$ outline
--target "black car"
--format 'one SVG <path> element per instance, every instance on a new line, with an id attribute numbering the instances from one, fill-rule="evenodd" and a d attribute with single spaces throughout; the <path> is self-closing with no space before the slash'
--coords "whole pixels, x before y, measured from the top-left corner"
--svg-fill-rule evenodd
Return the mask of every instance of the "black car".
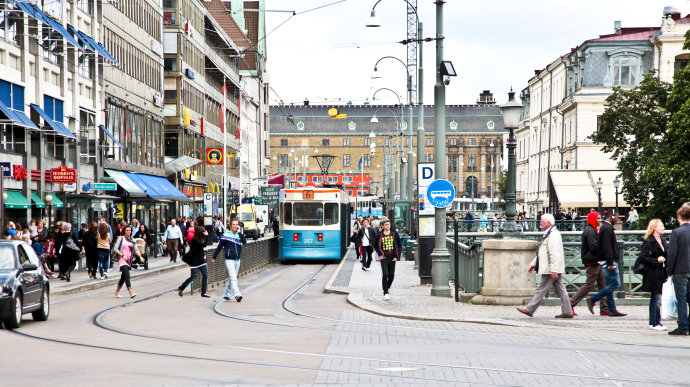
<path id="1" fill-rule="evenodd" d="M 18 328 L 21 323 L 23 314 L 31 312 L 34 320 L 39 321 L 44 321 L 48 319 L 50 309 L 49 298 L 49 284 L 37 255 L 29 244 L 19 241 L 0 241 L 0 319 L 4 324 L 5 328 Z"/>

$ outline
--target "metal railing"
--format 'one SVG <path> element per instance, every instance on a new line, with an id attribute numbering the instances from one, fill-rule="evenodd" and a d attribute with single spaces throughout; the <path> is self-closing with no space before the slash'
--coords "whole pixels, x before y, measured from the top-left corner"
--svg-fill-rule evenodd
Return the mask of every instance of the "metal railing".
<path id="1" fill-rule="evenodd" d="M 490 218 L 486 220 L 480 220 L 478 216 L 473 220 L 457 219 L 461 232 L 498 232 L 505 221 L 503 218 L 494 220 Z M 580 220 L 570 220 L 556 221 L 556 225 L 559 231 L 582 231 L 587 223 L 585 218 Z M 539 231 L 540 227 L 539 222 L 534 219 L 528 219 L 524 220 L 515 220 L 522 232 L 530 232 Z M 447 232 L 451 232 L 453 228 L 453 220 L 447 223 Z M 487 217 L 493 215 L 487 213 Z M 458 213 L 460 217 L 463 213 Z"/>
<path id="2" fill-rule="evenodd" d="M 455 221 L 452 233 L 446 234 L 446 244 L 451 254 L 449 269 L 449 278 L 454 282 L 456 302 L 458 299 L 458 292 L 471 293 L 480 293 L 482 286 L 484 252 L 482 246 L 482 240 L 499 238 L 495 232 L 460 232 L 462 221 Z M 616 294 L 618 298 L 623 298 L 627 295 L 641 296 L 647 294 L 641 290 L 642 282 L 642 275 L 636 274 L 631 270 L 639 254 L 644 236 L 644 231 L 616 231 L 619 249 L 619 268 L 621 287 Z M 565 272 L 562 278 L 569 293 L 575 293 L 586 282 L 586 270 L 580 256 L 581 242 L 581 232 L 577 231 L 562 231 L 565 262 Z M 540 240 L 543 232 L 527 232 L 520 235 L 522 239 Z M 666 231 L 663 237 L 668 241 L 671 231 Z"/>
<path id="3" fill-rule="evenodd" d="M 278 253 L 278 238 L 272 238 L 255 241 L 251 241 L 242 247 L 240 266 L 238 277 L 252 272 L 270 264 L 279 262 Z M 228 275 L 224 258 L 224 252 L 219 252 L 216 263 L 212 263 L 212 258 L 215 248 L 206 248 L 206 254 L 208 269 L 208 284 L 209 288 L 213 288 L 217 286 L 224 286 L 228 279 Z M 192 293 L 197 290 L 201 289 L 201 274 L 199 273 L 192 283 L 191 289 Z"/>

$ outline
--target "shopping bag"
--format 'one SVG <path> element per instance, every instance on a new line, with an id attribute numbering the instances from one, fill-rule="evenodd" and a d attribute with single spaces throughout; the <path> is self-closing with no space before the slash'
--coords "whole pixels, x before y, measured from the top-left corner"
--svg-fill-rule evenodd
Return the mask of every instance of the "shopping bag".
<path id="1" fill-rule="evenodd" d="M 668 279 L 664 284 L 662 289 L 661 308 L 661 320 L 673 320 L 677 319 L 678 313 L 677 301 L 674 287 L 672 279 Z"/>

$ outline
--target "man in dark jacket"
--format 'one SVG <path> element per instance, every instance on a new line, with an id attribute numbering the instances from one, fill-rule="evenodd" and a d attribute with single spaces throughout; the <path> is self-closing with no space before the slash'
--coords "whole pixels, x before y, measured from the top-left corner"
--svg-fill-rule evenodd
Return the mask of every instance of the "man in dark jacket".
<path id="1" fill-rule="evenodd" d="M 685 203 L 677 212 L 677 219 L 680 226 L 673 230 L 671 234 L 667 257 L 667 274 L 673 277 L 673 281 L 678 305 L 678 328 L 668 333 L 670 335 L 688 335 L 689 330 L 688 321 L 688 302 L 690 299 L 690 289 L 688 286 L 690 275 L 690 203 Z"/>
<path id="2" fill-rule="evenodd" d="M 234 291 L 234 296 L 237 302 L 241 302 L 242 296 L 238 288 L 237 277 L 240 265 L 240 258 L 242 250 L 242 246 L 248 242 L 240 229 L 239 219 L 233 219 L 230 223 L 230 229 L 225 232 L 214 253 L 212 259 L 215 260 L 216 256 L 225 248 L 225 263 L 229 278 L 226 287 L 224 295 L 224 300 L 230 300 L 230 290 Z"/>
<path id="3" fill-rule="evenodd" d="M 604 273 L 601 266 L 598 263 L 598 230 L 602 223 L 601 217 L 598 212 L 593 212 L 588 215 L 587 220 L 588 223 L 582 233 L 581 256 L 582 261 L 586 269 L 586 281 L 572 297 L 570 301 L 574 315 L 577 315 L 573 308 L 594 288 L 595 282 L 600 292 L 606 285 Z M 607 298 L 602 298 L 600 304 L 600 315 L 604 316 L 609 314 L 607 304 Z"/>
<path id="4" fill-rule="evenodd" d="M 272 225 L 272 227 L 274 235 L 275 238 L 279 237 L 279 215 L 275 215 L 273 218 Z"/>
<path id="5" fill-rule="evenodd" d="M 393 282 L 395 271 L 395 264 L 399 258 L 402 250 L 402 245 L 400 237 L 395 231 L 391 230 L 391 224 L 389 219 L 383 219 L 380 223 L 384 229 L 378 234 L 374 247 L 380 259 L 382 270 L 382 284 L 384 296 L 384 300 L 389 300 L 389 289 Z"/>
<path id="6" fill-rule="evenodd" d="M 594 304 L 601 299 L 606 297 L 608 302 L 609 316 L 614 317 L 619 317 L 627 315 L 617 311 L 613 294 L 620 286 L 619 271 L 618 267 L 619 253 L 616 236 L 614 230 L 614 226 L 617 222 L 617 215 L 614 210 L 610 209 L 605 212 L 605 219 L 600 228 L 598 241 L 599 245 L 599 264 L 604 266 L 606 285 L 603 289 L 594 295 L 587 298 L 587 302 L 589 310 L 593 315 Z"/>
<path id="7" fill-rule="evenodd" d="M 365 271 L 369 270 L 372 260 L 373 246 L 376 239 L 376 232 L 374 228 L 370 226 L 368 217 L 362 220 L 362 226 L 359 230 L 357 234 L 357 242 L 361 247 L 362 261 L 362 270 Z"/>

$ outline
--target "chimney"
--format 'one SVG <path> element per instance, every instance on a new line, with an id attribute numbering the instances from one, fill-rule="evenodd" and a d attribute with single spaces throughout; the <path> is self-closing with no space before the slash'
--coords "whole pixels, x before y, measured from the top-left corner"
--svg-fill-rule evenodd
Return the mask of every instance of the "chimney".
<path id="1" fill-rule="evenodd" d="M 663 12 L 663 17 L 666 18 L 670 16 L 673 20 L 677 20 L 681 18 L 681 14 L 678 10 L 677 8 L 670 6 L 665 6 Z"/>
<path id="2" fill-rule="evenodd" d="M 614 31 L 616 35 L 620 35 L 621 33 L 622 26 L 622 22 L 620 21 L 614 21 Z"/>
<path id="3" fill-rule="evenodd" d="M 309 102 L 308 98 L 305 98 L 303 104 L 304 102 L 304 106 L 309 106 Z"/>
<path id="4" fill-rule="evenodd" d="M 482 94 L 481 92 L 477 101 L 478 106 L 479 105 L 488 105 L 495 104 L 496 102 L 493 96 L 493 93 L 490 92 L 490 90 L 483 90 Z"/>

